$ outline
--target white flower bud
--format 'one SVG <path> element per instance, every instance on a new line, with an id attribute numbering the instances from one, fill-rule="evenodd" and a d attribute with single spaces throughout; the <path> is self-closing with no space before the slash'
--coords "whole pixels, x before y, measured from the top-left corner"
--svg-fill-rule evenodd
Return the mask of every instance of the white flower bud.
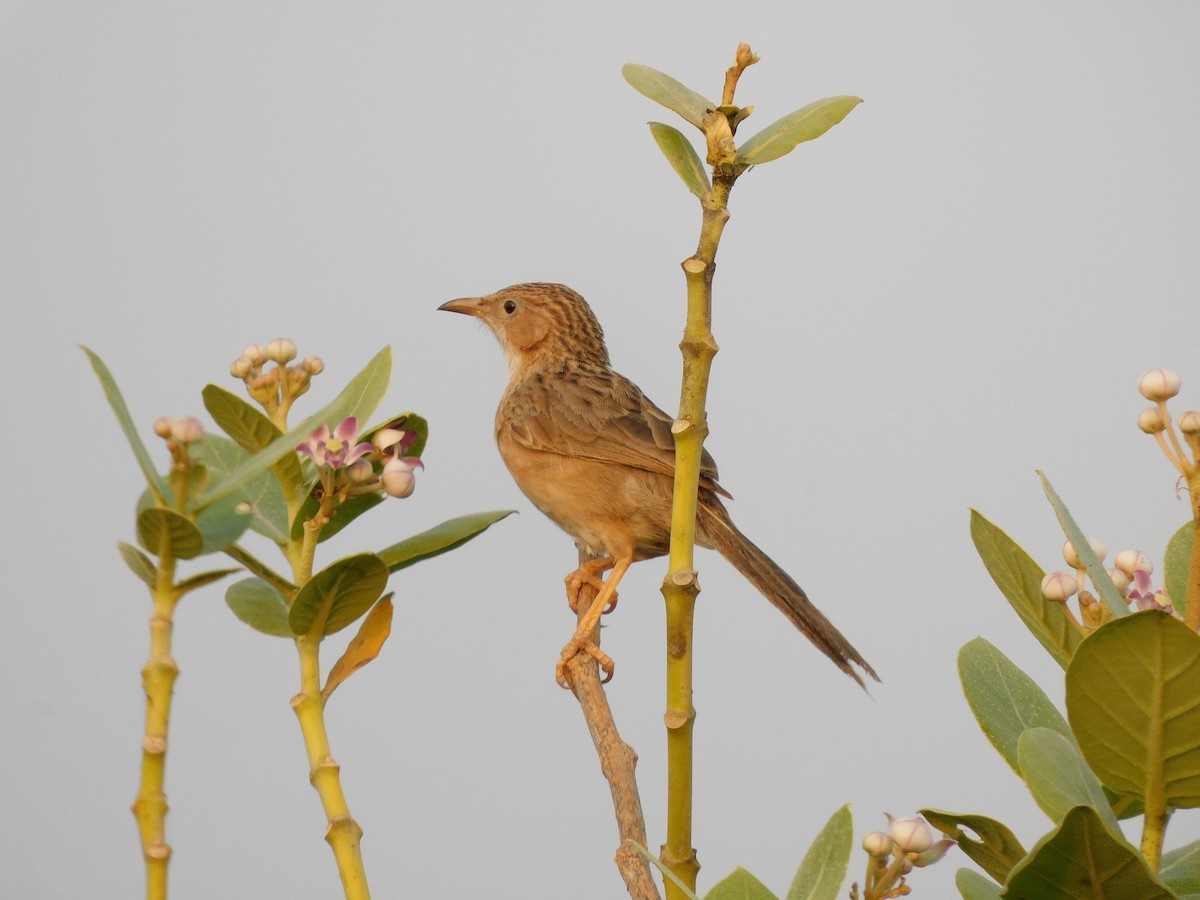
<path id="1" fill-rule="evenodd" d="M 1148 575 L 1154 572 L 1153 562 L 1143 553 L 1136 549 L 1129 549 L 1119 552 L 1114 561 L 1115 567 L 1131 579 L 1135 571 L 1143 571 Z"/>
<path id="2" fill-rule="evenodd" d="M 302 368 L 311 375 L 319 375 L 324 369 L 324 362 L 318 357 L 310 355 L 304 358 L 301 364 Z"/>
<path id="3" fill-rule="evenodd" d="M 1190 436 L 1200 434 L 1200 412 L 1193 410 L 1189 410 L 1180 415 L 1177 420 L 1178 427 L 1183 434 Z"/>
<path id="4" fill-rule="evenodd" d="M 1064 559 L 1069 566 L 1076 569 L 1083 568 L 1083 565 L 1072 543 L 1068 540 L 1064 545 L 1062 551 Z M 1107 555 L 1107 551 L 1104 545 L 1099 541 L 1091 537 L 1087 537 L 1088 544 L 1099 560 L 1103 561 Z"/>
<path id="5" fill-rule="evenodd" d="M 396 457 L 387 462 L 380 477 L 381 484 L 386 492 L 391 496 L 399 498 L 405 498 L 411 495 L 415 488 L 414 466 L 401 457 Z"/>
<path id="6" fill-rule="evenodd" d="M 295 344 L 290 340 L 286 338 L 277 338 L 270 341 L 267 346 L 265 352 L 266 357 L 276 362 L 281 365 L 285 365 L 296 357 L 297 353 Z"/>
<path id="7" fill-rule="evenodd" d="M 250 344 L 245 347 L 242 352 L 242 356 L 250 361 L 252 365 L 260 365 L 266 358 L 262 347 L 257 344 Z"/>
<path id="8" fill-rule="evenodd" d="M 1156 434 L 1165 430 L 1165 424 L 1161 411 L 1156 407 L 1151 407 L 1142 411 L 1137 422 L 1139 429 L 1148 434 Z"/>
<path id="9" fill-rule="evenodd" d="M 161 438 L 165 439 L 171 436 L 171 431 L 174 419 L 170 417 L 161 417 L 154 422 L 153 428 L 155 435 Z"/>
<path id="10" fill-rule="evenodd" d="M 932 829 L 922 817 L 915 816 L 898 819 L 891 822 L 889 833 L 891 838 L 900 849 L 906 852 L 921 853 L 930 848 L 933 843 L 933 836 Z"/>
<path id="11" fill-rule="evenodd" d="M 873 831 L 865 835 L 862 842 L 862 848 L 871 856 L 877 858 L 884 858 L 891 854 L 893 847 L 893 840 L 886 834 L 879 831 Z"/>
<path id="12" fill-rule="evenodd" d="M 346 473 L 351 484 L 358 485 L 365 484 L 375 479 L 375 474 L 372 466 L 369 460 L 365 458 L 359 458 L 347 468 Z"/>
<path id="13" fill-rule="evenodd" d="M 188 444 L 199 441 L 203 436 L 203 425 L 196 417 L 186 416 L 173 420 L 171 427 L 171 437 L 179 443 Z"/>
<path id="14" fill-rule="evenodd" d="M 1041 582 L 1041 591 L 1046 600 L 1056 602 L 1064 601 L 1075 593 L 1077 586 L 1077 580 L 1072 574 L 1061 571 L 1057 571 L 1045 575 Z"/>
<path id="15" fill-rule="evenodd" d="M 1107 570 L 1110 577 L 1119 591 L 1124 592 L 1130 583 L 1130 576 L 1118 568 L 1114 567 Z"/>
<path id="16" fill-rule="evenodd" d="M 1147 399 L 1153 402 L 1160 402 L 1176 396 L 1179 392 L 1181 385 L 1181 380 L 1178 374 L 1165 369 L 1155 369 L 1147 372 L 1142 376 L 1139 382 L 1139 391 Z"/>
<path id="17" fill-rule="evenodd" d="M 245 357 L 239 357 L 230 365 L 230 373 L 233 377 L 244 379 L 250 372 L 252 368 L 252 364 L 250 360 Z"/>

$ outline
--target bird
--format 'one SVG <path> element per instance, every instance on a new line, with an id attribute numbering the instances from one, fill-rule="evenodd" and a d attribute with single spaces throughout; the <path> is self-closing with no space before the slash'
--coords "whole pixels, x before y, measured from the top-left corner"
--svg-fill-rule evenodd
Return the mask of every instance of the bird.
<path id="1" fill-rule="evenodd" d="M 583 584 L 599 590 L 556 664 L 556 681 L 570 688 L 565 663 L 580 651 L 593 655 L 604 669 L 606 682 L 613 675 L 613 662 L 588 638 L 600 617 L 615 605 L 617 585 L 632 563 L 665 555 L 669 551 L 675 459 L 672 420 L 633 383 L 612 367 L 600 323 L 587 301 L 569 286 L 552 283 L 522 283 L 482 296 L 450 300 L 438 309 L 476 317 L 494 333 L 506 358 L 510 375 L 495 416 L 495 437 L 502 459 L 524 496 L 595 558 L 585 562 L 566 578 L 568 598 L 575 608 Z M 698 486 L 696 544 L 718 551 L 839 668 L 865 689 L 862 673 L 878 681 L 875 671 L 829 620 L 810 601 L 803 589 L 775 562 L 736 527 L 724 503 L 731 495 L 719 484 L 717 465 L 704 449 Z"/>

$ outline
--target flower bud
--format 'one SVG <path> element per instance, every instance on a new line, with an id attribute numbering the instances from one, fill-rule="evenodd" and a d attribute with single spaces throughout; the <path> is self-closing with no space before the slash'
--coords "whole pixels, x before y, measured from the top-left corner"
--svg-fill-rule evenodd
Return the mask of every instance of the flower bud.
<path id="1" fill-rule="evenodd" d="M 263 349 L 259 344 L 250 344 L 245 347 L 242 352 L 242 356 L 250 361 L 252 365 L 261 365 L 266 359 Z"/>
<path id="2" fill-rule="evenodd" d="M 1166 425 L 1160 410 L 1156 407 L 1149 407 L 1140 414 L 1137 422 L 1139 429 L 1148 434 L 1156 434 L 1165 430 Z"/>
<path id="3" fill-rule="evenodd" d="M 1077 554 L 1074 546 L 1069 539 L 1064 545 L 1062 551 L 1065 560 L 1068 565 L 1076 569 L 1083 568 L 1083 565 Z M 1107 555 L 1107 551 L 1103 544 L 1094 538 L 1087 537 L 1088 544 L 1093 552 L 1099 560 L 1103 561 Z"/>
<path id="4" fill-rule="evenodd" d="M 1129 585 L 1131 580 L 1130 576 L 1118 568 L 1114 567 L 1107 570 L 1108 574 L 1119 591 L 1124 592 Z"/>
<path id="5" fill-rule="evenodd" d="M 405 498 L 411 495 L 415 488 L 415 468 L 423 468 L 421 460 L 411 457 L 395 457 L 387 462 L 380 477 L 381 484 L 386 492 L 391 496 L 399 498 Z"/>
<path id="6" fill-rule="evenodd" d="M 934 864 L 943 858 L 951 847 L 956 846 L 957 842 L 953 840 L 945 839 L 936 842 L 926 850 L 920 853 L 913 861 L 913 865 L 917 867 L 924 867 Z"/>
<path id="7" fill-rule="evenodd" d="M 1074 575 L 1061 571 L 1057 571 L 1045 575 L 1041 582 L 1041 592 L 1046 600 L 1056 602 L 1063 602 L 1076 592 L 1077 581 Z"/>
<path id="8" fill-rule="evenodd" d="M 865 835 L 862 842 L 862 848 L 871 856 L 877 858 L 883 858 L 890 855 L 894 845 L 892 839 L 885 833 L 878 831 L 873 831 Z"/>
<path id="9" fill-rule="evenodd" d="M 382 452 L 404 441 L 407 433 L 402 430 L 390 428 L 383 428 L 376 431 L 372 437 L 372 443 L 376 449 Z"/>
<path id="10" fill-rule="evenodd" d="M 297 354 L 296 346 L 292 341 L 286 338 L 277 338 L 270 341 L 267 346 L 265 352 L 266 357 L 281 365 L 284 365 L 294 359 Z"/>
<path id="11" fill-rule="evenodd" d="M 1165 369 L 1156 369 L 1146 372 L 1139 381 L 1139 391 L 1146 399 L 1155 402 L 1161 402 L 1178 395 L 1181 385 L 1181 380 L 1178 374 Z"/>
<path id="12" fill-rule="evenodd" d="M 302 368 L 311 375 L 319 375 L 324 369 L 324 362 L 318 357 L 309 355 L 305 357 L 300 364 Z"/>
<path id="13" fill-rule="evenodd" d="M 900 849 L 906 852 L 921 853 L 929 849 L 933 843 L 933 834 L 931 828 L 923 818 L 918 816 L 912 816 L 891 821 L 889 831 L 890 837 Z"/>
<path id="14" fill-rule="evenodd" d="M 161 438 L 165 439 L 171 436 L 171 431 L 174 419 L 170 417 L 161 417 L 154 422 L 153 428 L 155 435 Z"/>
<path id="15" fill-rule="evenodd" d="M 199 441 L 203 436 L 203 425 L 196 417 L 186 416 L 173 420 L 170 432 L 173 439 L 182 444 L 189 444 Z"/>
<path id="16" fill-rule="evenodd" d="M 359 458 L 347 468 L 347 477 L 351 484 L 360 485 L 373 481 L 376 477 L 372 466 L 369 460 L 365 458 Z"/>
<path id="17" fill-rule="evenodd" d="M 1200 434 L 1200 412 L 1193 410 L 1188 410 L 1178 417 L 1177 423 L 1182 433 L 1189 436 Z"/>
<path id="18" fill-rule="evenodd" d="M 1143 553 L 1135 549 L 1129 549 L 1119 552 L 1114 561 L 1115 567 L 1131 579 L 1136 571 L 1142 571 L 1148 575 L 1154 572 L 1153 562 Z"/>
<path id="19" fill-rule="evenodd" d="M 248 376 L 253 366 L 251 360 L 243 356 L 238 358 L 231 364 L 230 373 L 233 377 L 244 379 Z"/>

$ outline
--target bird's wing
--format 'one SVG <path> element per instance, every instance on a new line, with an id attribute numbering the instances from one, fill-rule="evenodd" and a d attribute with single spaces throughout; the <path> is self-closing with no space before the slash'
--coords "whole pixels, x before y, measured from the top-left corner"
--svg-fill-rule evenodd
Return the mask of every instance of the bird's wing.
<path id="1" fill-rule="evenodd" d="M 671 432 L 672 418 L 651 402 L 637 386 L 611 369 L 590 368 L 583 371 L 569 368 L 563 372 L 543 373 L 542 378 L 526 378 L 509 392 L 505 404 L 506 414 L 497 426 L 507 428 L 513 441 L 530 449 L 624 465 L 673 477 L 675 469 L 674 439 Z M 703 452 L 700 475 L 704 486 L 728 496 L 717 483 L 717 466 L 708 451 Z"/>

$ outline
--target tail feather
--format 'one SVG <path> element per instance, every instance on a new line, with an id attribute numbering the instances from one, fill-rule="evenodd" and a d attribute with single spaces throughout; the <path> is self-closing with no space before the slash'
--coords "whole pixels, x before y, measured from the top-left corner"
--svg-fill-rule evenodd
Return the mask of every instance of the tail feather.
<path id="1" fill-rule="evenodd" d="M 840 632 L 809 600 L 802 588 L 764 552 L 737 529 L 725 508 L 715 496 L 705 496 L 702 490 L 698 510 L 698 526 L 710 543 L 813 643 L 841 669 L 865 689 L 863 678 L 851 665 L 855 664 L 874 680 L 879 680 L 874 670 Z"/>

